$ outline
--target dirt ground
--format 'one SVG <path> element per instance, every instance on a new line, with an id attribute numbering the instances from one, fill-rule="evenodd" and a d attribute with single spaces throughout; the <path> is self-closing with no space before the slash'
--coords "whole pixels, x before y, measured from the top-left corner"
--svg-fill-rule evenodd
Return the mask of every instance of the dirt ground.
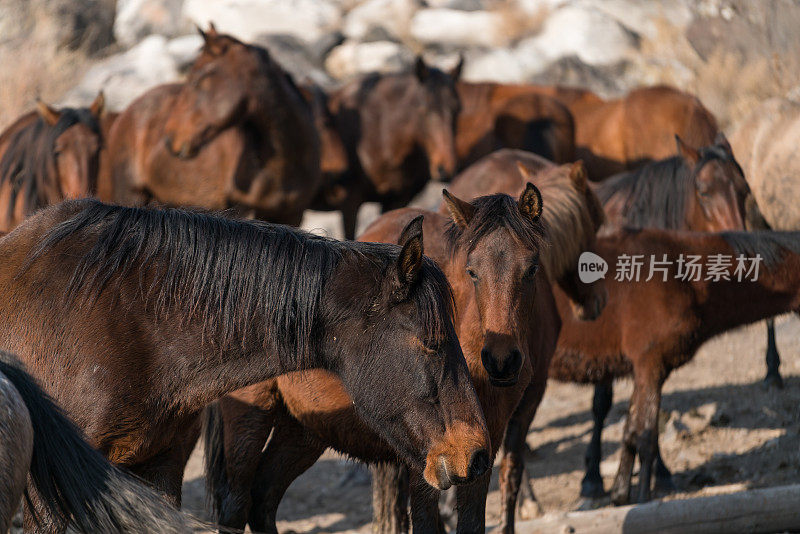
<path id="1" fill-rule="evenodd" d="M 762 389 L 766 340 L 764 323 L 758 323 L 719 336 L 703 346 L 691 363 L 673 373 L 666 383 L 662 407 L 664 423 L 660 443 L 665 462 L 673 471 L 678 491 L 664 498 L 683 498 L 739 491 L 746 488 L 774 486 L 800 482 L 800 321 L 794 316 L 780 317 L 776 326 L 778 345 L 783 358 L 782 371 L 786 384 L 782 392 Z M 527 439 L 532 451 L 527 460 L 537 497 L 545 512 L 576 509 L 580 507 L 608 505 L 607 502 L 586 503 L 578 500 L 585 448 L 591 432 L 591 387 L 551 382 Z M 371 513 L 369 473 L 330 451 L 290 487 L 279 509 L 279 530 L 307 533 L 338 532 L 369 532 Z M 613 406 L 603 440 L 604 463 L 600 467 L 608 490 L 617 466 L 620 437 L 632 384 L 625 380 L 616 386 Z M 204 496 L 200 450 L 190 460 L 184 485 L 184 508 L 199 517 L 206 517 L 203 511 Z M 498 522 L 499 498 L 495 474 L 487 506 L 487 528 Z"/>

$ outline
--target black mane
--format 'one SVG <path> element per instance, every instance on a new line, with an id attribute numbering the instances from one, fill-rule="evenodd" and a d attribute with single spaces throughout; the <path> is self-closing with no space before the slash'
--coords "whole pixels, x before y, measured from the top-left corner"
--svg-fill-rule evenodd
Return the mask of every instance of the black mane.
<path id="1" fill-rule="evenodd" d="M 114 281 L 119 287 L 125 275 L 136 274 L 144 298 L 155 305 L 158 312 L 182 313 L 186 320 L 199 319 L 207 330 L 216 334 L 223 348 L 243 344 L 247 336 L 278 356 L 284 369 L 293 369 L 313 363 L 320 335 L 318 325 L 323 312 L 323 297 L 326 286 L 343 258 L 377 265 L 378 274 L 384 275 L 397 260 L 400 250 L 397 245 L 338 241 L 314 235 L 282 225 L 238 220 L 176 209 L 145 209 L 107 205 L 94 200 L 63 202 L 61 209 L 79 206 L 79 211 L 51 229 L 31 256 L 28 266 L 60 242 L 73 236 L 92 244 L 79 259 L 66 290 L 68 302 L 81 297 L 90 304 Z M 452 293 L 444 274 L 427 258 L 421 279 L 410 295 L 427 330 L 425 335 L 441 339 L 453 314 Z"/>
<path id="2" fill-rule="evenodd" d="M 645 227 L 676 230 L 685 229 L 686 199 L 695 189 L 695 174 L 705 165 L 714 160 L 738 164 L 728 153 L 718 146 L 709 146 L 699 149 L 700 159 L 693 169 L 679 155 L 649 163 L 635 171 L 623 172 L 601 183 L 595 190 L 603 205 L 618 193 L 626 196 L 622 213 L 624 225 L 641 228 Z"/>
<path id="3" fill-rule="evenodd" d="M 496 230 L 505 228 L 520 239 L 527 247 L 541 251 L 549 246 L 546 235 L 546 231 L 540 217 L 535 223 L 523 216 L 518 207 L 516 200 L 505 194 L 493 194 L 476 198 L 470 202 L 475 211 L 467 227 L 463 230 L 451 220 L 445 232 L 445 237 L 453 254 L 460 249 L 466 248 L 467 253 L 472 252 L 479 241 Z"/>
<path id="4" fill-rule="evenodd" d="M 733 248 L 737 255 L 741 254 L 747 257 L 754 257 L 760 255 L 766 267 L 773 267 L 783 258 L 785 251 L 800 254 L 800 232 L 759 231 L 749 232 L 732 232 L 721 232 L 720 234 L 727 243 Z"/>
<path id="5" fill-rule="evenodd" d="M 10 219 L 20 193 L 24 199 L 23 209 L 27 215 L 49 204 L 56 198 L 62 198 L 55 174 L 56 170 L 55 142 L 66 130 L 77 124 L 84 124 L 100 137 L 100 124 L 87 108 L 61 108 L 58 122 L 52 126 L 48 124 L 40 117 L 14 134 L 0 162 L 0 186 L 7 182 L 11 184 L 11 191 L 7 213 Z"/>

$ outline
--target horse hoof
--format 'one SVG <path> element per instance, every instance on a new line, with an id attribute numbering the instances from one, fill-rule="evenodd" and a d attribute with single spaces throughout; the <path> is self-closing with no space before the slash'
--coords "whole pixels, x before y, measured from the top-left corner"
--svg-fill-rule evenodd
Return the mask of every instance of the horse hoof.
<path id="1" fill-rule="evenodd" d="M 588 480 L 584 479 L 582 482 L 580 496 L 586 498 L 595 499 L 604 497 L 606 493 L 604 489 L 602 480 Z"/>
<path id="2" fill-rule="evenodd" d="M 765 389 L 784 389 L 784 383 L 782 378 L 780 374 L 768 374 L 763 380 L 762 384 Z"/>
<path id="3" fill-rule="evenodd" d="M 611 495 L 611 502 L 616 506 L 628 505 L 630 501 L 629 490 L 625 491 L 619 490 L 612 490 Z"/>

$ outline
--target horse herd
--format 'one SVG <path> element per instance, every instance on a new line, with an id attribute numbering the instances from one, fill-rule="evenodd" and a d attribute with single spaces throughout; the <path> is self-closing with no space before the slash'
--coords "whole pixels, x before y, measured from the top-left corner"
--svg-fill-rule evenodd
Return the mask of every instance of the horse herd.
<path id="1" fill-rule="evenodd" d="M 549 379 L 595 384 L 594 425 L 581 493 L 592 498 L 603 494 L 600 444 L 614 379 L 632 375 L 634 384 L 612 496 L 614 504 L 650 500 L 652 478 L 659 490 L 674 487 L 657 445 L 661 388 L 672 370 L 687 363 L 704 341 L 727 330 L 800 307 L 800 255 L 792 141 L 800 132 L 800 107 L 788 102 L 768 102 L 732 137 L 739 163 L 711 113 L 694 97 L 668 87 L 643 88 L 610 102 L 584 89 L 459 82 L 460 64 L 447 73 L 418 60 L 409 74 L 373 74 L 333 92 L 296 84 L 266 50 L 217 32 L 212 25 L 184 82 L 152 88 L 119 114 L 104 111 L 102 92 L 89 108 L 54 108 L 41 102 L 0 135 L 0 232 L 0 349 L 0 404 L 8 408 L 0 425 L 0 531 L 6 531 L 26 485 L 25 526 L 32 531 L 63 532 L 69 524 L 84 532 L 188 531 L 192 522 L 169 505 L 180 506 L 184 467 L 201 433 L 205 441 L 206 483 L 218 526 L 276 533 L 276 511 L 286 488 L 330 447 L 373 466 L 374 531 L 443 531 L 439 494 L 453 485 L 458 532 L 483 531 L 490 470 L 500 453 L 501 531 L 514 532 L 516 512 L 537 506 L 523 463 L 525 439 Z M 663 280 L 633 281 L 611 275 L 584 284 L 577 266 L 583 252 L 592 252 L 612 265 L 620 256 L 741 255 L 764 258 L 758 280 L 736 281 L 731 266 L 721 278 L 686 279 L 670 264 Z M 338 241 L 294 229 L 306 209 L 341 210 L 347 241 Z M 451 179 L 438 212 L 405 207 L 430 181 Z M 385 213 L 355 239 L 357 211 L 367 201 L 379 202 Z M 774 334 L 770 329 L 768 382 L 781 385 Z M 631 496 L 634 457 L 640 458 L 639 486 Z"/>

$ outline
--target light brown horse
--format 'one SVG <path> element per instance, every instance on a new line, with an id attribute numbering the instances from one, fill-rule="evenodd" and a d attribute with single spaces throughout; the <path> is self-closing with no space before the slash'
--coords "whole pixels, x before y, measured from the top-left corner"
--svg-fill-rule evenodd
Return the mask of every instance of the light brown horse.
<path id="1" fill-rule="evenodd" d="M 0 231 L 8 232 L 34 211 L 43 207 L 68 199 L 80 198 L 92 195 L 95 190 L 99 169 L 99 160 L 103 139 L 101 125 L 104 114 L 104 98 L 101 91 L 89 108 L 68 108 L 56 109 L 39 100 L 37 110 L 23 115 L 0 135 Z"/>
<path id="2" fill-rule="evenodd" d="M 650 499 L 652 473 L 655 466 L 657 486 L 671 486 L 671 475 L 665 466 L 658 467 L 658 418 L 663 384 L 673 370 L 689 362 L 697 350 L 706 340 L 725 331 L 800 307 L 800 232 L 729 232 L 714 234 L 643 229 L 625 230 L 598 240 L 598 252 L 610 265 L 606 282 L 609 292 L 609 301 L 605 312 L 594 322 L 578 322 L 570 318 L 565 297 L 555 289 L 563 324 L 557 350 L 551 366 L 550 377 L 560 380 L 588 383 L 608 382 L 614 379 L 632 375 L 634 388 L 623 433 L 620 464 L 611 492 L 613 502 L 620 505 L 629 501 L 634 457 L 640 458 L 639 485 L 635 500 L 642 502 Z M 639 281 L 615 277 L 622 256 L 667 257 L 666 273 L 658 272 L 649 282 L 645 271 Z M 703 265 L 716 255 L 729 256 L 732 260 L 720 270 L 724 277 L 710 279 L 706 270 L 699 277 L 678 275 L 680 254 L 701 256 Z M 756 281 L 752 272 L 739 280 L 737 273 L 739 254 L 746 258 L 745 269 L 752 268 L 751 258 L 761 257 Z M 610 403 L 593 415 L 602 423 L 610 408 Z"/>
<path id="3" fill-rule="evenodd" d="M 481 460 L 489 471 L 456 489 L 460 505 L 459 528 L 475 531 L 483 528 L 490 469 L 508 420 L 532 380 L 543 390 L 548 363 L 557 332 L 557 315 L 545 275 L 537 274 L 540 264 L 547 266 L 544 229 L 539 219 L 542 207 L 540 194 L 530 183 L 517 201 L 506 195 L 494 195 L 467 203 L 445 193 L 450 217 L 408 208 L 383 214 L 360 238 L 364 240 L 389 242 L 405 240 L 405 226 L 423 221 L 426 252 L 441 266 L 454 288 L 459 337 L 488 426 L 492 448 L 489 455 Z M 270 383 L 260 384 L 221 401 L 214 432 L 208 434 L 208 478 L 223 525 L 243 529 L 253 495 L 249 521 L 252 530 L 274 532 L 276 510 L 284 491 L 295 478 L 313 464 L 327 446 L 368 462 L 394 462 L 398 460 L 382 440 L 363 425 L 351 407 L 352 402 L 338 379 L 323 371 L 291 374 Z M 412 470 L 412 518 L 415 530 L 424 531 L 436 527 L 438 494 L 418 486 L 419 473 Z M 264 454 L 260 452 L 273 424 L 273 435 Z"/>
<path id="4" fill-rule="evenodd" d="M 508 85 L 493 83 L 471 83 L 461 81 L 456 85 L 461 103 L 461 111 L 458 117 L 456 138 L 459 166 L 462 170 L 481 158 L 500 148 L 516 148 L 535 153 L 556 163 L 567 163 L 575 160 L 575 128 L 571 113 L 564 105 L 554 98 L 531 91 L 524 86 Z"/>
<path id="5" fill-rule="evenodd" d="M 180 211 L 113 206 L 81 199 L 42 210 L 0 240 L 0 317 L 0 346 L 13 350 L 102 453 L 115 464 L 124 466 L 180 503 L 182 472 L 199 430 L 199 415 L 207 404 L 228 393 L 290 371 L 315 368 L 327 369 L 340 378 L 360 419 L 391 445 L 395 454 L 424 474 L 427 482 L 443 487 L 466 480 L 487 467 L 489 440 L 485 423 L 453 325 L 452 291 L 442 271 L 422 254 L 422 234 L 410 231 L 404 246 L 329 240 L 281 225 L 243 221 Z"/>
<path id="6" fill-rule="evenodd" d="M 800 142 L 800 104 L 789 100 L 774 98 L 762 103 L 738 124 L 731 138 L 731 142 L 739 158 L 756 202 L 748 214 L 748 224 L 753 229 L 800 230 L 800 210 L 797 202 L 800 197 L 800 165 L 797 160 L 797 147 Z M 766 356 L 767 372 L 764 381 L 767 386 L 783 387 L 783 381 L 779 372 L 780 358 L 775 338 L 774 321 L 770 318 L 767 322 L 768 338 Z"/>
<path id="7" fill-rule="evenodd" d="M 713 145 L 719 130 L 716 119 L 696 97 L 668 86 L 657 86 L 635 89 L 622 98 L 604 101 L 589 91 L 564 87 L 533 87 L 541 93 L 549 95 L 559 100 L 569 108 L 575 121 L 576 156 L 584 161 L 591 180 L 600 181 L 616 173 L 637 168 L 647 162 L 668 158 L 674 154 L 674 136 L 679 135 L 689 146 L 698 147 Z"/>
<path id="8" fill-rule="evenodd" d="M 440 180 L 451 177 L 456 171 L 455 125 L 460 106 L 454 83 L 460 75 L 461 65 L 447 73 L 428 65 L 418 56 L 412 72 L 397 74 L 372 74 L 349 84 L 330 95 L 329 104 L 336 129 L 346 149 L 348 159 L 347 172 L 332 182 L 314 204 L 315 209 L 342 211 L 346 238 L 355 238 L 357 212 L 361 204 L 368 201 L 379 202 L 384 211 L 406 206 L 431 179 Z"/>
<path id="9" fill-rule="evenodd" d="M 234 208 L 239 214 L 271 221 L 297 225 L 320 185 L 320 147 L 311 107 L 289 76 L 263 48 L 243 43 L 228 35 L 218 34 L 213 26 L 203 33 L 204 45 L 184 83 L 155 87 L 132 103 L 117 119 L 112 126 L 99 189 L 100 199 L 130 205 L 143 205 L 151 201 L 166 205 L 198 207 L 215 210 Z"/>

